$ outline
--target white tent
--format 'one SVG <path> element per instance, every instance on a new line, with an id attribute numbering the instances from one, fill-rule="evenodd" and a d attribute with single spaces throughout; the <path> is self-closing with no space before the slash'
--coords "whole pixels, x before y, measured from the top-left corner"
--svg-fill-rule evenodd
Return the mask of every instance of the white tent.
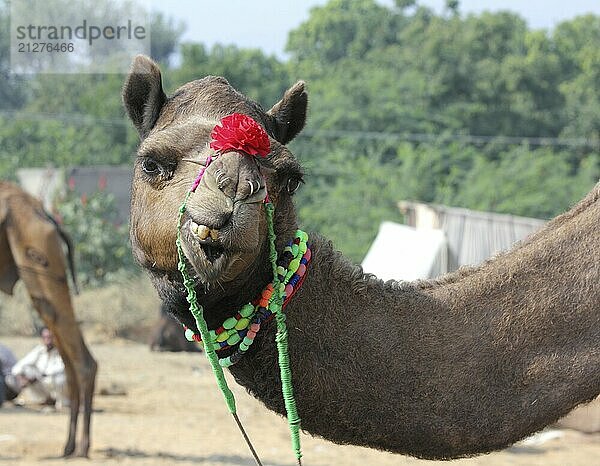
<path id="1" fill-rule="evenodd" d="M 380 225 L 378 234 L 362 262 L 362 266 L 365 272 L 371 273 L 382 279 L 411 280 L 422 278 L 431 278 L 436 277 L 445 272 L 447 268 L 447 244 L 444 232 L 436 229 L 420 229 L 392 222 L 384 222 Z"/>
<path id="2" fill-rule="evenodd" d="M 448 268 L 442 272 L 453 271 L 464 265 L 477 265 L 497 253 L 509 249 L 515 242 L 523 239 L 543 226 L 546 221 L 538 219 L 445 206 L 407 201 L 400 201 L 399 206 L 401 211 L 406 217 L 406 223 L 420 231 L 424 229 L 438 229 L 444 232 L 448 245 Z"/>

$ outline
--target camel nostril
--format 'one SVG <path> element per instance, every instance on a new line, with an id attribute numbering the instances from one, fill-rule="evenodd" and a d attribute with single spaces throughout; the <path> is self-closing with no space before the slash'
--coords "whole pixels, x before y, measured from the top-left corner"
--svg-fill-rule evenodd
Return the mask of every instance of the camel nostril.
<path id="1" fill-rule="evenodd" d="M 215 177 L 218 188 L 222 191 L 223 191 L 225 187 L 229 185 L 231 182 L 231 178 L 225 173 L 220 169 L 218 169 L 215 173 Z"/>
<path id="2" fill-rule="evenodd" d="M 255 178 L 251 179 L 246 179 L 243 181 L 241 179 L 236 193 L 236 200 L 243 200 L 251 197 L 257 193 L 262 187 L 260 180 Z"/>
<path id="3" fill-rule="evenodd" d="M 249 183 L 250 188 L 250 192 L 249 196 L 252 196 L 254 193 L 256 189 L 257 192 L 260 188 L 260 184 L 257 180 L 256 184 L 257 182 L 258 187 L 255 188 L 254 181 L 249 181 L 247 180 L 248 185 Z"/>

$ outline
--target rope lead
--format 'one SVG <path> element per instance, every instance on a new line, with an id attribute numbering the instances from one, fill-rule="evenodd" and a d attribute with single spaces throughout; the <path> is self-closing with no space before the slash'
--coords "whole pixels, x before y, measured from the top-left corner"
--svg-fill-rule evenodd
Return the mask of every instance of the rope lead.
<path id="1" fill-rule="evenodd" d="M 198 303 L 193 281 L 188 273 L 181 243 L 181 224 L 183 215 L 185 211 L 188 199 L 193 191 L 189 191 L 184 201 L 179 210 L 177 229 L 177 238 L 176 243 L 178 255 L 178 270 L 182 273 L 183 280 L 187 293 L 186 299 L 190 305 L 190 310 L 195 319 L 197 327 L 204 341 L 209 341 L 209 331 L 205 320 L 203 316 L 203 307 Z M 243 436 L 252 454 L 257 466 L 263 466 L 256 452 L 237 415 L 234 395 L 229 388 L 226 381 L 223 370 L 219 363 L 217 354 L 211 345 L 205 345 L 205 352 L 217 381 L 217 383 L 225 399 L 227 406 Z"/>
<path id="2" fill-rule="evenodd" d="M 292 447 L 296 456 L 298 466 L 302 464 L 301 459 L 302 455 L 301 451 L 299 430 L 301 421 L 298 415 L 294 397 L 288 351 L 288 334 L 285 322 L 285 315 L 282 310 L 283 299 L 282 295 L 283 291 L 277 272 L 277 254 L 275 242 L 274 223 L 274 206 L 269 202 L 265 202 L 270 250 L 270 260 L 273 270 L 273 307 L 276 318 L 277 328 L 276 340 L 283 395 L 291 437 Z M 178 269 L 182 275 L 187 294 L 186 298 L 190 306 L 190 310 L 195 320 L 202 339 L 206 343 L 210 341 L 209 330 L 203 315 L 203 308 L 198 302 L 193 280 L 188 273 L 181 241 L 181 224 L 188 200 L 193 190 L 189 190 L 179 210 L 176 242 L 178 257 Z M 219 387 L 225 399 L 227 406 L 243 436 L 258 466 L 263 466 L 246 432 L 237 415 L 234 395 L 228 387 L 218 356 L 213 346 L 205 343 L 204 349 Z"/>
<path id="3" fill-rule="evenodd" d="M 283 292 L 277 271 L 277 254 L 275 242 L 276 237 L 274 231 L 274 206 L 269 202 L 265 204 L 267 217 L 268 233 L 268 237 L 270 245 L 270 260 L 273 268 L 274 310 L 277 326 L 276 342 L 278 351 L 278 358 L 283 395 L 291 437 L 292 446 L 299 464 L 301 464 L 301 457 L 302 457 L 299 432 L 301 420 L 298 414 L 293 391 L 291 371 L 290 367 L 288 349 L 288 334 L 285 322 L 286 318 L 282 310 L 282 302 L 283 304 L 282 292 Z"/>

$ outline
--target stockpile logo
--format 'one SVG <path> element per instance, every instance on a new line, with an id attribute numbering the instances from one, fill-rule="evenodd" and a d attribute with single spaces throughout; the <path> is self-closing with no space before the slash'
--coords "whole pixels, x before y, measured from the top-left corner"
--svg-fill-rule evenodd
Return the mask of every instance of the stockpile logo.
<path id="1" fill-rule="evenodd" d="M 140 53 L 150 55 L 150 38 L 149 13 L 147 2 L 136 0 L 12 0 L 10 8 L 10 35 L 11 73 L 126 73 L 133 56 Z"/>

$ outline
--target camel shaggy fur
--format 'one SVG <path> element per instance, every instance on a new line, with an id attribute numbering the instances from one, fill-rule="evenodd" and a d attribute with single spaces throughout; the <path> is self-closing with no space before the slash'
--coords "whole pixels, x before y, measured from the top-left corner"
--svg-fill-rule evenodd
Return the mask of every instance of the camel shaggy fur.
<path id="1" fill-rule="evenodd" d="M 457 458 L 501 449 L 557 420 L 577 405 L 592 399 L 600 392 L 600 184 L 573 209 L 555 219 L 525 242 L 477 267 L 465 268 L 438 280 L 409 283 L 382 282 L 343 257 L 326 238 L 309 233 L 313 259 L 304 283 L 286 309 L 290 357 L 297 405 L 304 430 L 337 443 L 360 445 L 425 458 Z M 178 207 L 209 153 L 210 130 L 225 116 L 234 112 L 247 114 L 262 125 L 271 138 L 271 152 L 265 162 L 234 152 L 219 156 L 208 167 L 196 192 L 190 197 L 182 231 L 184 254 L 195 272 L 196 290 L 210 328 L 214 329 L 246 303 L 252 301 L 271 279 L 264 207 L 265 184 L 276 208 L 275 227 L 279 252 L 298 227 L 291 195 L 303 175 L 299 163 L 285 146 L 304 126 L 308 99 L 302 82 L 295 84 L 268 112 L 235 90 L 221 77 L 208 77 L 185 84 L 168 98 L 162 89 L 160 70 L 148 57 L 136 57 L 123 90 L 124 106 L 142 138 L 135 162 L 131 210 L 131 238 L 137 260 L 146 268 L 166 307 L 186 326 L 195 329 L 177 267 L 175 243 Z M 248 353 L 230 369 L 235 379 L 272 410 L 284 414 L 273 324 L 261 329 Z M 207 243 L 194 234 L 193 225 L 205 225 L 219 239 Z"/>

